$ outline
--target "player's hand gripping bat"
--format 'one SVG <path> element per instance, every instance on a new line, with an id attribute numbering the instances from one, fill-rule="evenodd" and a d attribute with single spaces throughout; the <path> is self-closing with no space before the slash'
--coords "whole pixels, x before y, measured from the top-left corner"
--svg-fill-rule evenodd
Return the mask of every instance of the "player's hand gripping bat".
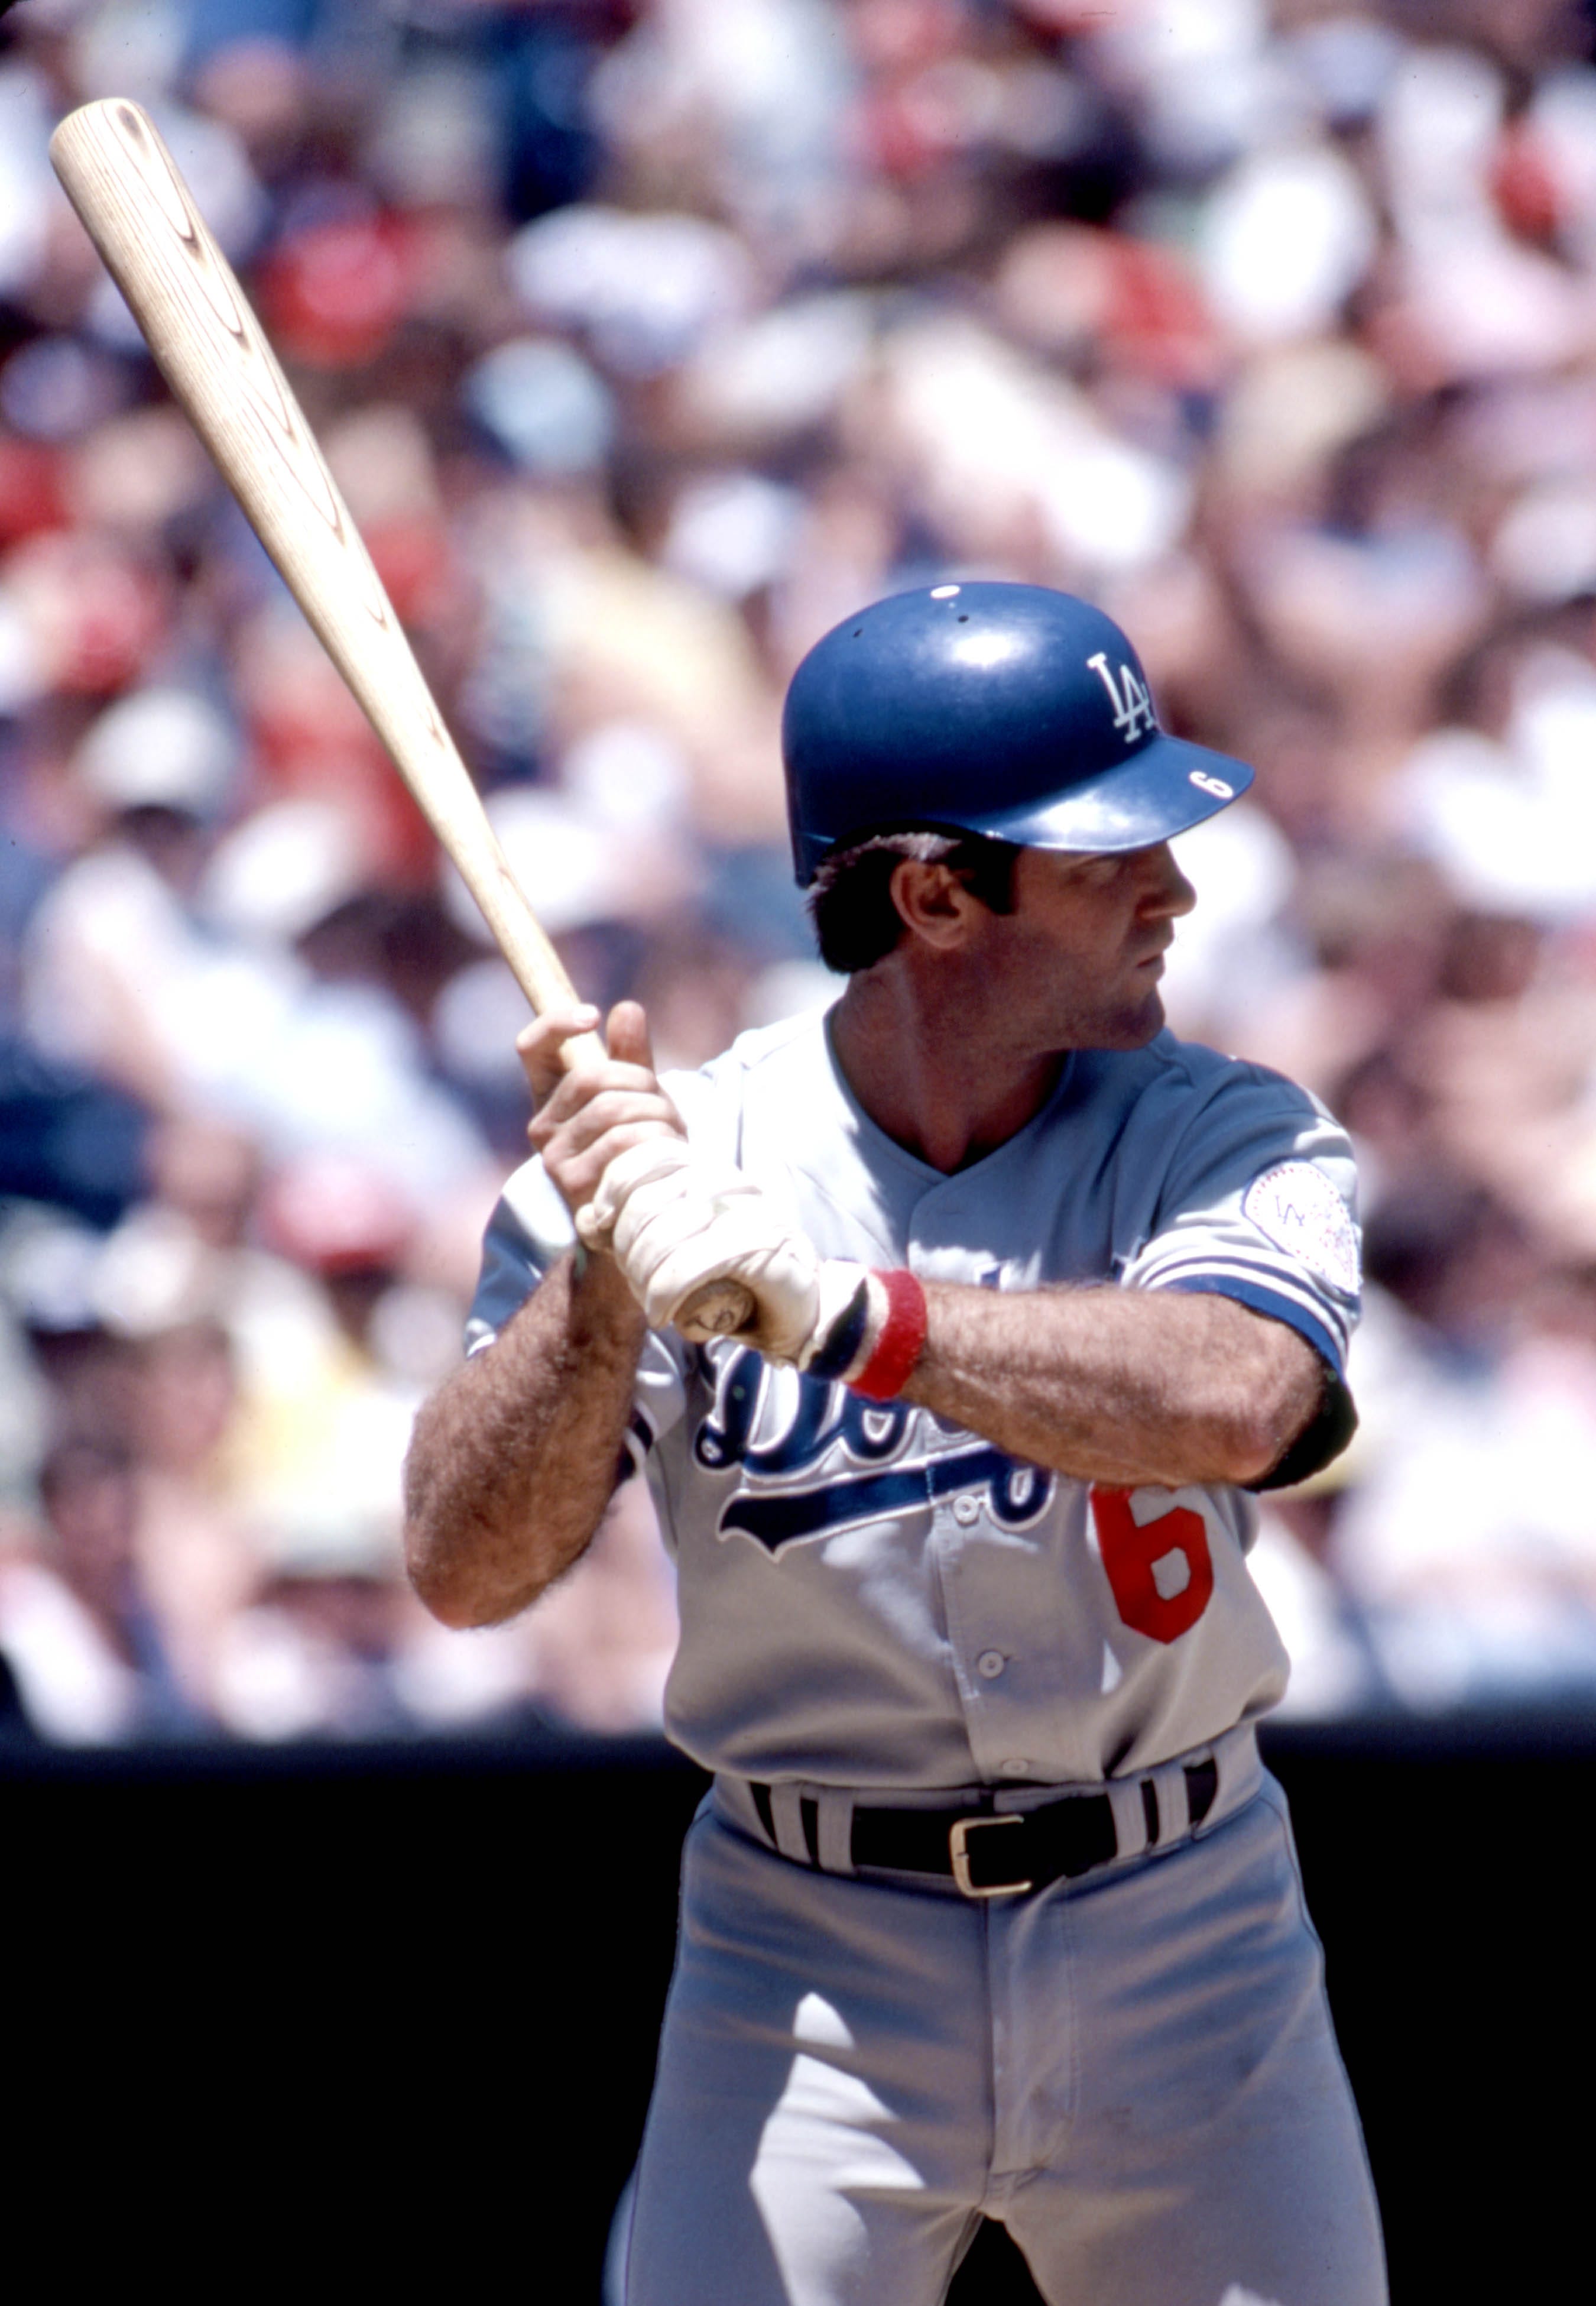
<path id="1" fill-rule="evenodd" d="M 59 124 L 49 145 L 54 168 L 138 322 L 166 380 L 465 883 L 534 1012 L 577 1000 L 569 978 L 518 886 L 343 499 L 243 289 L 201 216 L 174 161 L 147 114 L 131 99 L 109 98 L 80 107 Z M 689 1310 L 703 1328 L 730 1334 L 753 1320 L 754 1301 L 738 1282 L 711 1283 Z M 565 1045 L 568 1068 L 602 1061 L 598 1037 L 585 1034 Z"/>

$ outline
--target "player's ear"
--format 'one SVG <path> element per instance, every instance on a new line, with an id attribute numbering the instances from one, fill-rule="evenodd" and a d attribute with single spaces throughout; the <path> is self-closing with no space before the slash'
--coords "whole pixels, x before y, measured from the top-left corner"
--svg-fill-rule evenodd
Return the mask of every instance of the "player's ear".
<path id="1" fill-rule="evenodd" d="M 986 909 L 958 874 L 943 863 L 905 859 L 895 867 L 890 885 L 892 902 L 906 927 L 935 949 L 952 951 L 967 944 L 979 917 Z"/>

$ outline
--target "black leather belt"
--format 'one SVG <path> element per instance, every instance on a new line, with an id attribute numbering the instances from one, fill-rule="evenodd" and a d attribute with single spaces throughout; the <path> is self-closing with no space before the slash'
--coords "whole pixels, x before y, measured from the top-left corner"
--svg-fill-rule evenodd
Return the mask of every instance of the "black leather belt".
<path id="1" fill-rule="evenodd" d="M 1112 1805 L 1106 1794 L 1070 1796 L 1026 1812 L 996 1812 L 988 1795 L 975 1808 L 958 1811 L 858 1806 L 851 1815 L 850 1858 L 854 1866 L 950 1878 L 966 1896 L 979 1898 L 1042 1888 L 1061 1878 L 1075 1878 L 1112 1861 L 1120 1853 Z M 1184 1765 L 1190 1824 L 1200 1825 L 1218 1792 L 1218 1767 L 1212 1758 Z M 1149 1776 L 1139 1784 L 1148 1849 L 1158 1845 L 1161 1823 L 1156 1783 Z M 818 1804 L 805 1797 L 798 1807 L 810 1864 L 818 1863 Z M 766 1835 L 776 1843 L 770 1788 L 755 1783 L 750 1789 Z"/>

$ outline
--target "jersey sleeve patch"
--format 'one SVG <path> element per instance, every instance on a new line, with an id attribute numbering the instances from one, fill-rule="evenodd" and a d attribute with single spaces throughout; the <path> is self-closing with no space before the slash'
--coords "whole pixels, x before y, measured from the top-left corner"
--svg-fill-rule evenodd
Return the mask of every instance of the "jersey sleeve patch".
<path id="1" fill-rule="evenodd" d="M 1358 1233 L 1337 1190 L 1319 1168 L 1306 1160 L 1288 1160 L 1261 1174 L 1247 1189 L 1242 1203 L 1243 1214 L 1268 1242 L 1289 1254 L 1312 1274 L 1345 1295 L 1356 1294 L 1361 1284 Z"/>

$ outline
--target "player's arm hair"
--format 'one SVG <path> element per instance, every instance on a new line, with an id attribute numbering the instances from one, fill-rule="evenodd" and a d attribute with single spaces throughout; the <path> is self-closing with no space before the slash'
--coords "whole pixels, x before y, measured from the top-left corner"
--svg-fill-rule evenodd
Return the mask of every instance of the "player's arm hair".
<path id="1" fill-rule="evenodd" d="M 1093 1286 L 1010 1294 L 927 1284 L 928 1337 L 903 1396 L 991 1440 L 1009 1454 L 1076 1478 L 1114 1486 L 1208 1484 L 1261 1485 L 1279 1470 L 1325 1412 L 1325 1364 L 1310 1345 L 1291 1327 L 1218 1294 Z"/>
<path id="2" fill-rule="evenodd" d="M 405 1471 L 405 1551 L 412 1581 L 423 1603 L 445 1624 L 459 1627 L 497 1623 L 517 1614 L 577 1559 L 593 1536 L 611 1498 L 630 1412 L 635 1373 L 645 1331 L 642 1315 L 618 1267 L 607 1257 L 592 1258 L 579 1275 L 575 1256 L 560 1259 L 491 1346 L 474 1355 L 438 1389 L 418 1414 Z"/>
<path id="3" fill-rule="evenodd" d="M 1015 861 L 1020 852 L 1015 845 L 978 834 L 927 828 L 887 829 L 826 856 L 807 895 L 822 960 L 833 972 L 850 974 L 868 969 L 894 951 L 906 928 L 891 893 L 897 865 L 906 860 L 946 864 L 991 911 L 1003 915 L 1012 911 Z"/>

